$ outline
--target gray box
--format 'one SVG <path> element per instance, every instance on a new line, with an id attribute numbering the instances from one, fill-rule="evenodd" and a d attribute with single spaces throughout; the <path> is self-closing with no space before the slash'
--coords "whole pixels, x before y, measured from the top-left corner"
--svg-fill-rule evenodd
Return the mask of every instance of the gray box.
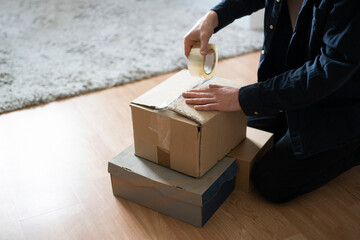
<path id="1" fill-rule="evenodd" d="M 226 157 L 219 162 L 201 178 L 196 178 L 185 175 L 175 171 L 134 155 L 134 146 L 133 144 L 110 161 L 108 165 L 108 172 L 110 172 L 113 191 L 114 195 L 124 198 L 144 206 L 194 225 L 201 228 L 209 219 L 231 193 L 234 190 L 236 173 L 238 172 L 238 167 L 235 159 Z"/>

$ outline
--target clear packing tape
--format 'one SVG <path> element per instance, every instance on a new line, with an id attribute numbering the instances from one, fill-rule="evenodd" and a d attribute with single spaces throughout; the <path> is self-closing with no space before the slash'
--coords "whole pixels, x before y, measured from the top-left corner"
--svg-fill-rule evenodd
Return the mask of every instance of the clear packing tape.
<path id="1" fill-rule="evenodd" d="M 170 144 L 171 128 L 170 123 L 171 125 L 171 120 L 170 118 L 159 113 L 160 114 L 155 114 L 151 117 L 149 126 L 150 130 L 156 133 L 157 135 L 157 152 L 158 164 L 168 167 L 172 167 L 170 165 Z"/>
<path id="2" fill-rule="evenodd" d="M 208 48 L 209 52 L 208 55 L 203 56 L 200 52 L 200 44 L 198 41 L 192 48 L 189 55 L 188 62 L 188 69 L 191 75 L 201 77 L 204 79 L 208 79 L 212 77 L 214 73 L 217 64 L 218 58 L 217 50 L 214 44 L 208 44 Z"/>
<path id="3" fill-rule="evenodd" d="M 192 48 L 188 60 L 188 69 L 191 75 L 199 77 L 199 82 L 185 89 L 181 89 L 178 95 L 171 97 L 166 101 L 165 101 L 155 108 L 156 110 L 161 111 L 169 109 L 180 114 L 184 115 L 182 112 L 184 108 L 192 108 L 186 105 L 184 101 L 177 101 L 182 97 L 181 93 L 187 90 L 199 88 L 212 78 L 218 59 L 218 54 L 215 45 L 209 43 L 209 54 L 205 56 L 200 54 L 200 43 L 196 43 Z M 150 121 L 150 129 L 157 134 L 157 150 L 158 164 L 168 167 L 171 167 L 170 161 L 171 119 L 167 116 L 160 113 L 154 114 Z M 191 119 L 200 124 L 202 123 L 201 119 L 187 115 Z M 212 113 L 204 113 L 208 115 Z M 178 107 L 180 103 L 182 106 Z M 190 110 L 197 111 L 192 109 Z"/>
<path id="4" fill-rule="evenodd" d="M 177 96 L 171 97 L 166 101 L 157 106 L 155 110 L 165 110 L 169 108 L 169 106 L 182 97 L 181 93 L 185 91 L 190 89 L 194 89 L 198 88 L 211 79 L 214 73 L 218 60 L 218 55 L 216 47 L 214 44 L 208 44 L 209 54 L 205 56 L 201 55 L 200 50 L 200 42 L 197 42 L 192 48 L 189 55 L 188 62 L 188 69 L 191 75 L 199 77 L 199 82 L 192 86 L 190 86 L 186 89 L 181 90 Z"/>

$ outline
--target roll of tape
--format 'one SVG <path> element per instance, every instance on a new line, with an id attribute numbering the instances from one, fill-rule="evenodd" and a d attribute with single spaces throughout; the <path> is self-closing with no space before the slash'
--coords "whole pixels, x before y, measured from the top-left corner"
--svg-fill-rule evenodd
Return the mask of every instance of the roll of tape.
<path id="1" fill-rule="evenodd" d="M 191 74 L 192 75 L 196 76 L 203 77 L 207 79 L 211 78 L 215 70 L 217 64 L 218 58 L 217 50 L 214 44 L 209 44 L 209 50 L 214 50 L 209 54 L 205 56 L 204 56 L 200 54 L 200 42 L 197 42 L 192 48 L 189 55 L 188 62 L 188 69 Z"/>

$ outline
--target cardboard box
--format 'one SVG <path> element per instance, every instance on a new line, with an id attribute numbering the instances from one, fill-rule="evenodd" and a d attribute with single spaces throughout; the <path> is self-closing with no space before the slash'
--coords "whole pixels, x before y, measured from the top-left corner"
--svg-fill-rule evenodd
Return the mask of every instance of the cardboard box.
<path id="1" fill-rule="evenodd" d="M 238 168 L 235 159 L 226 157 L 217 164 L 201 178 L 194 178 L 183 174 L 141 158 L 134 155 L 134 147 L 132 145 L 109 162 L 108 167 L 109 174 L 110 172 L 113 191 L 114 195 L 119 196 L 152 209 L 194 225 L 200 227 L 204 225 L 230 194 L 233 190 L 235 185 L 235 178 Z"/>
<path id="2" fill-rule="evenodd" d="M 236 178 L 236 189 L 246 192 L 250 192 L 252 188 L 252 184 L 250 180 L 250 175 L 252 167 L 256 161 L 260 160 L 264 155 L 273 145 L 273 134 L 268 132 L 249 127 L 247 127 L 247 135 L 244 141 L 243 141 L 232 151 L 226 156 L 228 156 L 236 159 L 239 167 L 239 171 Z"/>
<path id="3" fill-rule="evenodd" d="M 173 76 L 131 102 L 135 150 L 136 155 L 194 177 L 198 177 L 202 176 L 245 138 L 246 132 L 246 117 L 243 112 L 196 111 L 193 106 L 185 104 L 184 99 L 180 96 L 183 91 L 197 87 L 202 80 L 191 75 L 187 70 L 183 70 Z M 240 87 L 240 83 L 214 77 L 200 85 L 204 87 L 209 84 L 216 84 L 229 86 Z"/>

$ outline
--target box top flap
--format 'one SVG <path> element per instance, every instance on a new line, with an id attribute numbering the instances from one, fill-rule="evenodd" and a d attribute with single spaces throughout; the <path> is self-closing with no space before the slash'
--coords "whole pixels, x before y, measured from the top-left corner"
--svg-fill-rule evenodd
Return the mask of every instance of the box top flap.
<path id="1" fill-rule="evenodd" d="M 228 156 L 244 161 L 249 163 L 253 161 L 255 157 L 259 154 L 260 151 L 264 150 L 265 145 L 270 144 L 271 147 L 273 139 L 273 134 L 269 132 L 264 131 L 250 127 L 247 127 L 247 137 L 239 145 L 228 154 Z"/>
<path id="2" fill-rule="evenodd" d="M 201 178 L 194 178 L 180 173 L 147 160 L 134 155 L 134 146 L 132 145 L 126 149 L 110 161 L 108 167 L 108 172 L 119 177 L 124 176 L 123 171 L 129 172 L 134 176 L 144 177 L 150 181 L 154 181 L 162 184 L 160 189 L 155 189 L 172 198 L 181 197 L 181 200 L 200 206 L 201 206 L 215 195 L 224 182 L 228 181 L 236 175 L 238 169 L 237 167 L 236 160 L 233 158 L 226 157 L 210 170 Z M 175 190 L 177 194 L 173 194 Z"/>
<path id="3" fill-rule="evenodd" d="M 215 77 L 205 81 L 201 78 L 191 76 L 188 70 L 183 70 L 168 79 L 142 95 L 131 102 L 135 104 L 152 108 L 162 109 L 166 107 L 171 110 L 201 125 L 202 125 L 219 113 L 216 111 L 196 111 L 192 105 L 186 104 L 184 99 L 181 95 L 181 93 L 187 90 L 198 88 L 205 88 L 212 84 L 235 87 L 239 89 L 242 85 L 238 82 L 237 82 Z"/>
<path id="4" fill-rule="evenodd" d="M 180 96 L 182 92 L 188 90 L 193 86 L 200 81 L 200 78 L 192 76 L 187 70 L 183 70 L 169 78 L 148 91 L 131 102 L 131 103 L 139 105 L 146 106 L 152 108 L 163 108 L 169 105 L 173 101 Z"/>

